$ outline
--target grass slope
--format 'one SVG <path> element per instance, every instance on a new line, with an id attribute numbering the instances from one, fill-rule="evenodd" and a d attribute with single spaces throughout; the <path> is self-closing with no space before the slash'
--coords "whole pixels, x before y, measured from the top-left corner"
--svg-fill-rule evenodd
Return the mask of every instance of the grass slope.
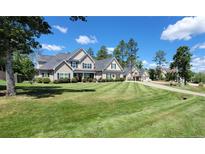
<path id="1" fill-rule="evenodd" d="M 156 89 L 133 83 L 76 83 L 78 84 L 44 85 L 35 85 L 19 84 L 17 88 L 18 96 L 12 98 L 0 97 L 0 137 L 205 137 L 205 98 L 192 96 L 187 96 L 186 100 L 182 99 L 182 95 L 162 90 Z"/>

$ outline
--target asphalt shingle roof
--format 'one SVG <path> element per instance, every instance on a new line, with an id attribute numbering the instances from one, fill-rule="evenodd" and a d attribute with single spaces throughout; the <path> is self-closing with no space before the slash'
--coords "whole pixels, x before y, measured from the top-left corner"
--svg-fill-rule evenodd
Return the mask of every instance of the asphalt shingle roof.
<path id="1" fill-rule="evenodd" d="M 82 49 L 78 49 L 73 52 L 71 53 L 64 53 L 58 54 L 54 56 L 49 56 L 41 55 L 38 59 L 38 61 L 45 61 L 46 63 L 38 69 L 47 70 L 51 70 L 53 69 L 59 64 L 65 60 L 69 60 L 70 59 L 72 60 L 73 55 L 74 55 L 79 51 Z M 114 58 L 115 57 L 109 57 L 111 58 L 107 58 L 102 60 L 95 60 L 95 66 L 97 71 L 101 71 L 105 69 L 108 64 L 111 63 Z"/>
<path id="2" fill-rule="evenodd" d="M 111 62 L 113 59 L 113 57 L 111 57 L 106 59 L 100 60 L 95 60 L 95 64 L 97 72 L 98 71 L 103 71 L 101 70 L 105 69 L 106 66 L 110 63 L 111 63 Z"/>
<path id="3" fill-rule="evenodd" d="M 45 70 L 50 70 L 55 69 L 53 68 L 57 66 L 57 65 L 65 60 L 69 59 L 71 55 L 70 53 L 64 53 L 60 54 L 55 55 L 57 56 L 53 56 L 47 61 L 49 62 L 45 63 L 41 68 L 40 66 L 40 69 Z"/>

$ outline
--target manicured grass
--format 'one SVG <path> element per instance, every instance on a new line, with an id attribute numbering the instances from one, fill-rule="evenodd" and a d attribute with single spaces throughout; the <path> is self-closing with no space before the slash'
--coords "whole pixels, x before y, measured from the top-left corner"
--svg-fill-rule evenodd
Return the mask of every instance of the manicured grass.
<path id="1" fill-rule="evenodd" d="M 205 93 L 205 87 L 199 86 L 195 86 L 188 85 L 179 87 L 178 88 L 186 90 L 188 90 L 201 93 Z"/>
<path id="2" fill-rule="evenodd" d="M 190 85 L 186 84 L 188 85 L 175 86 L 171 86 L 171 87 L 179 89 L 187 90 L 195 92 L 204 93 L 205 93 L 205 84 L 202 88 L 202 86 L 196 86 Z M 153 82 L 155 83 L 163 85 L 168 86 L 170 87 L 170 83 L 168 82 L 163 81 L 159 82 L 155 82 L 157 81 Z"/>
<path id="3" fill-rule="evenodd" d="M 187 96 L 162 90 L 147 87 L 140 84 L 123 82 L 125 83 L 89 83 L 61 84 L 57 85 L 51 84 L 47 85 L 41 84 L 18 84 L 17 87 L 18 96 L 12 98 L 0 97 L 0 137 L 205 137 L 205 97 Z M 187 99 L 183 99 L 185 96 Z"/>
<path id="4" fill-rule="evenodd" d="M 4 80 L 0 80 L 0 84 L 5 84 L 7 82 Z"/>

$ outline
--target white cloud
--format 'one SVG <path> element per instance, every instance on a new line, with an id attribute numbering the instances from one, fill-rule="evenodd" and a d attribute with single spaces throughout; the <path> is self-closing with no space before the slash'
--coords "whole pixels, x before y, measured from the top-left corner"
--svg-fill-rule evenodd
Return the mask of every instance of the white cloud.
<path id="1" fill-rule="evenodd" d="M 108 54 L 112 54 L 114 50 L 114 48 L 112 47 L 107 47 L 108 53 Z"/>
<path id="2" fill-rule="evenodd" d="M 46 44 L 42 44 L 42 49 L 45 49 L 51 51 L 59 51 L 65 48 L 64 46 L 60 46 L 56 45 L 52 44 L 54 45 Z"/>
<path id="3" fill-rule="evenodd" d="M 192 58 L 192 63 L 191 61 L 192 66 L 192 70 L 196 72 L 205 72 L 205 56 L 203 57 L 198 57 L 194 56 L 196 57 Z"/>
<path id="4" fill-rule="evenodd" d="M 89 44 L 93 44 L 97 43 L 97 38 L 95 36 L 91 36 L 81 35 L 79 37 L 75 39 L 77 43 L 84 45 Z"/>
<path id="5" fill-rule="evenodd" d="M 198 35 L 204 33 L 205 33 L 205 17 L 186 17 L 176 22 L 175 24 L 171 25 L 170 25 L 162 32 L 161 37 L 162 40 L 167 40 L 171 41 L 178 40 L 190 40 L 193 36 Z"/>
<path id="6" fill-rule="evenodd" d="M 191 51 L 195 51 L 197 49 L 205 49 L 205 42 L 203 43 L 199 43 L 195 45 L 191 48 Z"/>
<path id="7" fill-rule="evenodd" d="M 149 65 L 148 63 L 148 68 L 156 68 L 157 65 L 154 63 L 150 63 Z"/>
<path id="8" fill-rule="evenodd" d="M 68 29 L 67 27 L 63 27 L 58 25 L 54 25 L 53 27 L 58 30 L 62 33 L 65 33 L 63 34 L 67 33 Z"/>
<path id="9" fill-rule="evenodd" d="M 142 61 L 143 65 L 147 65 L 149 63 L 145 60 Z"/>

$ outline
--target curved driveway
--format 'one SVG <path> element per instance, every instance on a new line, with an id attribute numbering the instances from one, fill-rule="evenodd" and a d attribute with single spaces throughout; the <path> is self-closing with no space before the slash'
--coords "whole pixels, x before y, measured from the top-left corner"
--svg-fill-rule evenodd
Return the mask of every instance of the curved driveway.
<path id="1" fill-rule="evenodd" d="M 204 93 L 200 93 L 187 90 L 179 89 L 175 88 L 162 85 L 150 82 L 146 82 L 134 81 L 137 83 L 152 87 L 153 87 L 166 90 L 180 93 L 193 95 L 198 96 L 200 96 L 205 97 L 205 94 Z M 129 81 L 127 82 L 131 82 L 133 81 Z"/>

